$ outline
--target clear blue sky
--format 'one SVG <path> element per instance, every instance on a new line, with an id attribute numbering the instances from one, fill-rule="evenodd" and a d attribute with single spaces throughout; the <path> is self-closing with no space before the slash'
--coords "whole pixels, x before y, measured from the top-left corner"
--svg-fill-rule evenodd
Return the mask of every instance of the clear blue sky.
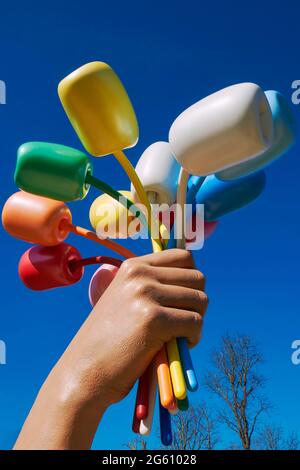
<path id="1" fill-rule="evenodd" d="M 253 1 L 248 4 L 228 1 L 202 2 L 195 0 L 136 1 L 69 0 L 52 2 L 2 2 L 0 10 L 0 79 L 7 83 L 7 105 L 0 107 L 1 165 L 1 205 L 15 189 L 13 177 L 17 146 L 28 140 L 44 140 L 82 148 L 59 103 L 56 87 L 60 79 L 79 66 L 94 59 L 109 62 L 121 77 L 133 101 L 140 124 L 140 139 L 138 145 L 127 153 L 134 164 L 147 146 L 156 140 L 166 140 L 171 122 L 184 108 L 212 92 L 231 84 L 246 81 L 256 82 L 264 89 L 277 89 L 290 98 L 292 81 L 300 78 L 298 45 L 300 5 L 297 0 L 273 1 Z M 299 263 L 299 143 L 291 152 L 267 170 L 267 188 L 262 197 L 248 208 L 224 218 L 217 232 L 196 256 L 197 266 L 205 272 L 210 302 L 202 344 L 192 354 L 200 378 L 206 368 L 210 349 L 225 332 L 243 332 L 255 337 L 261 344 L 266 360 L 264 371 L 268 377 L 268 394 L 277 407 L 270 419 L 281 423 L 288 429 L 300 429 L 299 396 L 300 368 L 292 365 L 290 360 L 292 340 L 300 338 Z M 27 245 L 11 238 L 0 227 L 2 264 L 1 279 L 0 337 L 7 345 L 7 366 L 0 366 L 0 448 L 10 448 L 43 380 L 89 312 L 87 289 L 92 270 L 88 268 L 81 284 L 69 288 L 43 293 L 29 292 L 17 278 L 17 261 Z M 134 395 L 109 410 L 95 439 L 95 448 L 119 448 L 131 438 L 131 420 Z M 118 189 L 128 189 L 128 181 L 111 157 L 95 160 L 95 174 L 104 177 Z M 75 222 L 88 226 L 88 207 L 98 192 L 92 191 L 85 201 L 71 204 Z M 83 255 L 100 254 L 97 246 L 70 236 L 69 241 L 81 250 Z M 142 253 L 149 249 L 149 244 L 135 244 L 133 249 Z M 299 122 L 300 106 L 293 106 Z M 205 397 L 205 392 L 199 392 L 199 399 Z"/>

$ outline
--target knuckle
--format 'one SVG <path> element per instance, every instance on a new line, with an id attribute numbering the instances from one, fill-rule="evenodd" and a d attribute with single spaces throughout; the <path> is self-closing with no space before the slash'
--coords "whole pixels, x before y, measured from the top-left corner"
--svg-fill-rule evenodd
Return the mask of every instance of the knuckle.
<path id="1" fill-rule="evenodd" d="M 161 315 L 161 310 L 158 305 L 156 305 L 152 303 L 149 303 L 143 306 L 142 313 L 144 321 L 144 322 L 148 330 L 152 330 L 152 329 L 156 328 L 157 324 L 160 322 L 162 314 Z"/>
<path id="2" fill-rule="evenodd" d="M 152 319 L 155 314 L 155 310 L 153 305 L 151 304 L 146 304 L 141 308 L 141 312 L 140 312 L 143 316 L 144 319 L 146 323 L 151 323 L 151 321 Z"/>
<path id="3" fill-rule="evenodd" d="M 193 324 L 194 332 L 195 336 L 200 336 L 200 334 L 202 327 L 203 323 L 203 319 L 202 316 L 197 313 L 194 313 L 193 321 L 194 325 Z"/>
<path id="4" fill-rule="evenodd" d="M 203 292 L 202 291 L 203 302 L 203 306 L 205 310 L 206 310 L 209 304 L 209 298 L 207 294 Z"/>
<path id="5" fill-rule="evenodd" d="M 208 304 L 208 297 L 206 293 L 202 291 L 195 291 L 196 301 L 200 308 L 203 309 L 203 308 L 206 309 Z"/>
<path id="6" fill-rule="evenodd" d="M 126 259 L 122 264 L 121 268 L 127 277 L 135 277 L 142 273 L 142 264 L 138 262 L 134 259 Z"/>
<path id="7" fill-rule="evenodd" d="M 154 291 L 155 287 L 154 283 L 153 283 L 148 280 L 144 280 L 140 279 L 142 280 L 137 280 L 134 287 L 135 295 L 139 297 L 148 298 L 152 298 L 153 296 Z"/>
<path id="8" fill-rule="evenodd" d="M 132 259 L 126 259 L 122 264 L 121 268 L 119 269 L 123 272 L 128 276 L 130 276 L 131 275 L 134 264 L 134 260 Z"/>
<path id="9" fill-rule="evenodd" d="M 192 274 L 194 279 L 196 283 L 200 285 L 205 284 L 205 278 L 204 274 L 200 271 L 195 269 L 196 270 L 192 270 Z"/>
<path id="10" fill-rule="evenodd" d="M 180 250 L 180 255 L 185 263 L 189 265 L 194 266 L 194 261 L 193 256 L 191 252 L 186 250 Z"/>
<path id="11" fill-rule="evenodd" d="M 193 321 L 196 326 L 196 327 L 201 326 L 203 322 L 203 318 L 202 317 L 198 312 L 194 312 L 193 317 Z"/>

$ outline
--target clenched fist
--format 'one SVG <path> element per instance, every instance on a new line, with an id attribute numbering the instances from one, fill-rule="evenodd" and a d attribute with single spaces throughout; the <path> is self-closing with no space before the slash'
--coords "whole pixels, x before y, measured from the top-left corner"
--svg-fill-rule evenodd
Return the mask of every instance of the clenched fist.
<path id="1" fill-rule="evenodd" d="M 174 249 L 127 260 L 123 263 L 117 274 L 50 374 L 41 391 L 22 431 L 16 446 L 22 448 L 33 422 L 39 422 L 36 409 L 40 412 L 41 403 L 46 403 L 46 396 L 57 402 L 68 423 L 75 421 L 68 430 L 68 438 L 60 432 L 47 447 L 41 429 L 36 438 L 41 444 L 39 448 L 80 448 L 88 447 L 101 417 L 107 407 L 125 397 L 150 362 L 163 345 L 171 339 L 179 336 L 187 338 L 190 346 L 196 345 L 200 338 L 203 320 L 208 302 L 205 292 L 205 280 L 203 274 L 196 269 L 191 254 L 184 250 Z M 78 422 L 86 428 L 80 434 Z M 41 428 L 45 428 L 46 423 L 40 423 Z"/>

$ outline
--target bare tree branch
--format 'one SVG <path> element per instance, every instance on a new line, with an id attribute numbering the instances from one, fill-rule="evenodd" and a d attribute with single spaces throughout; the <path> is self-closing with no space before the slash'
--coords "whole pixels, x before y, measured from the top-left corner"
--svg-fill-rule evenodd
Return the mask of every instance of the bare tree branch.
<path id="1" fill-rule="evenodd" d="M 300 441 L 298 435 L 294 431 L 290 433 L 285 441 L 285 449 L 288 450 L 299 450 L 300 448 Z"/>
<path id="2" fill-rule="evenodd" d="M 177 450 L 203 450 L 201 449 L 211 450 L 215 448 L 219 440 L 217 433 L 217 421 L 205 404 L 200 405 L 202 406 L 190 407 L 188 411 L 176 414 L 172 420 L 173 430 L 173 442 L 169 449 Z"/>
<path id="3" fill-rule="evenodd" d="M 147 448 L 147 443 L 143 438 L 139 437 L 135 439 L 134 440 L 127 443 L 126 446 L 129 450 L 146 450 Z"/>
<path id="4" fill-rule="evenodd" d="M 258 368 L 263 362 L 263 358 L 256 344 L 250 337 L 243 335 L 237 335 L 233 336 L 227 335 L 222 338 L 220 347 L 212 353 L 212 360 L 213 370 L 206 374 L 205 382 L 207 387 L 225 406 L 219 413 L 219 421 L 224 424 L 231 430 L 237 434 L 244 449 L 251 449 L 251 440 L 255 431 L 260 418 L 270 407 L 269 403 L 262 394 L 265 382 L 265 378 L 259 374 Z"/>

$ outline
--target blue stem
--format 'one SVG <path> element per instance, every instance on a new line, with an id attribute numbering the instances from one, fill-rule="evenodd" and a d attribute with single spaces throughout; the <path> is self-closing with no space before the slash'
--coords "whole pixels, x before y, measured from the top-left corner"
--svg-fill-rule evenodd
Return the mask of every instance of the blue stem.
<path id="1" fill-rule="evenodd" d="M 170 412 L 159 403 L 160 428 L 160 433 L 161 441 L 164 446 L 170 446 L 172 443 L 172 436 L 171 419 Z"/>

